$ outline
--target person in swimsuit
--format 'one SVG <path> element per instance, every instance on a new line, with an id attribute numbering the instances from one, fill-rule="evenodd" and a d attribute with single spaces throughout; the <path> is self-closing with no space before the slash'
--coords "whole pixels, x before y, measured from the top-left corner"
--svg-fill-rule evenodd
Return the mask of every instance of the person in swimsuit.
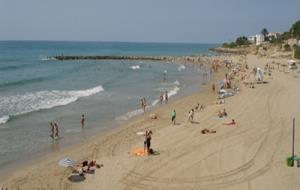
<path id="1" fill-rule="evenodd" d="M 151 139 L 152 131 L 150 130 L 147 135 L 146 141 L 147 149 L 147 153 L 149 154 L 150 153 L 151 143 Z"/>
<path id="2" fill-rule="evenodd" d="M 55 137 L 59 137 L 59 128 L 57 124 L 58 123 L 54 123 L 55 135 Z"/>
<path id="3" fill-rule="evenodd" d="M 168 91 L 165 91 L 165 102 L 167 105 L 168 101 Z"/>
<path id="4" fill-rule="evenodd" d="M 147 140 L 148 132 L 147 129 L 144 135 L 144 153 L 146 151 L 147 145 Z"/>
<path id="5" fill-rule="evenodd" d="M 83 129 L 85 122 L 85 116 L 86 115 L 82 114 L 81 119 L 81 126 Z"/>
<path id="6" fill-rule="evenodd" d="M 161 92 L 160 97 L 160 104 L 164 103 L 163 102 L 163 92 Z"/>
<path id="7" fill-rule="evenodd" d="M 50 137 L 53 138 L 54 138 L 54 126 L 52 122 L 50 124 L 50 134 L 51 132 Z"/>

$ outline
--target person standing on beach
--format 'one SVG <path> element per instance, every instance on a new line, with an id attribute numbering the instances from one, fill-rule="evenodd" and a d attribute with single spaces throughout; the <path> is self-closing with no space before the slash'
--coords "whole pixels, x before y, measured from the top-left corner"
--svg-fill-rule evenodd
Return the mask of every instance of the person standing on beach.
<path id="1" fill-rule="evenodd" d="M 81 119 L 81 127 L 84 128 L 85 120 L 85 116 L 86 115 L 82 114 Z"/>
<path id="2" fill-rule="evenodd" d="M 57 124 L 58 123 L 54 123 L 55 135 L 55 137 L 59 137 L 59 128 Z"/>
<path id="3" fill-rule="evenodd" d="M 165 102 L 167 105 L 168 101 L 168 91 L 165 91 Z"/>
<path id="4" fill-rule="evenodd" d="M 215 92 L 215 84 L 212 84 L 212 91 Z"/>
<path id="5" fill-rule="evenodd" d="M 54 136 L 54 126 L 52 122 L 50 124 L 50 134 L 51 132 L 50 136 L 53 140 Z"/>
<path id="6" fill-rule="evenodd" d="M 176 122 L 175 120 L 176 118 L 176 113 L 175 108 L 171 114 L 171 120 L 173 124 L 174 126 Z"/>
<path id="7" fill-rule="evenodd" d="M 161 90 L 160 97 L 160 104 L 164 103 L 163 102 L 163 92 Z"/>
<path id="8" fill-rule="evenodd" d="M 147 151 L 148 155 L 152 152 L 150 152 L 151 146 L 151 139 L 152 131 L 150 130 L 147 135 L 146 138 Z"/>
<path id="9" fill-rule="evenodd" d="M 144 99 L 141 97 L 139 101 L 140 103 L 141 109 L 143 109 L 144 103 Z"/>
<path id="10" fill-rule="evenodd" d="M 146 98 L 144 97 L 142 101 L 142 105 L 144 113 L 146 110 Z"/>
<path id="11" fill-rule="evenodd" d="M 147 145 L 147 140 L 148 132 L 147 129 L 144 135 L 144 153 L 146 151 Z"/>

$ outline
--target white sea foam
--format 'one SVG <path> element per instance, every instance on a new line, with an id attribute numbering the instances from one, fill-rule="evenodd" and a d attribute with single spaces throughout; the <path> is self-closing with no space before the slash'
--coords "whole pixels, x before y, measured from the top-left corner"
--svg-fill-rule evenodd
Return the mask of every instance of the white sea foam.
<path id="1" fill-rule="evenodd" d="M 6 115 L 1 117 L 0 118 L 0 125 L 6 123 L 9 119 L 10 117 Z"/>
<path id="2" fill-rule="evenodd" d="M 168 96 L 170 97 L 175 95 L 179 92 L 180 88 L 176 86 L 176 87 L 173 88 L 173 89 L 168 92 Z"/>
<path id="3" fill-rule="evenodd" d="M 173 81 L 173 84 L 178 85 L 180 85 L 180 83 L 177 79 L 174 83 Z"/>
<path id="4" fill-rule="evenodd" d="M 176 69 L 179 71 L 185 70 L 187 68 L 183 65 L 181 65 Z"/>
<path id="5" fill-rule="evenodd" d="M 140 66 L 138 65 L 134 65 L 129 67 L 133 70 L 140 69 Z"/>
<path id="6" fill-rule="evenodd" d="M 80 98 L 90 96 L 100 92 L 104 90 L 102 86 L 98 86 L 96 87 L 84 90 L 79 90 L 63 91 L 55 90 L 47 91 L 49 90 L 31 93 L 27 93 L 20 95 L 11 96 L 5 97 L 0 97 L 0 113 L 4 113 L 6 115 L 15 116 L 32 112 L 44 109 L 49 109 L 54 107 L 66 105 L 76 101 Z M 1 117 L 1 122 L 7 122 L 9 118 L 5 117 Z"/>
<path id="7" fill-rule="evenodd" d="M 115 120 L 120 121 L 125 121 L 135 116 L 139 115 L 143 113 L 143 110 L 142 109 L 138 109 L 136 110 L 135 110 L 128 112 L 125 114 L 115 118 Z"/>
<path id="8" fill-rule="evenodd" d="M 131 118 L 135 116 L 140 115 L 144 112 L 143 111 L 142 109 L 139 109 L 135 110 L 128 112 L 127 113 L 115 118 L 115 120 L 120 121 L 126 121 Z M 170 97 L 175 95 L 179 92 L 180 88 L 177 86 L 176 86 L 168 92 L 168 96 Z M 155 106 L 159 103 L 159 99 L 156 99 L 155 101 L 154 99 L 150 106 L 146 107 L 149 108 Z"/>
<path id="9" fill-rule="evenodd" d="M 57 60 L 53 57 L 44 57 L 39 60 L 43 61 L 55 60 Z"/>
<path id="10" fill-rule="evenodd" d="M 158 104 L 160 100 L 158 99 L 157 99 L 153 101 L 151 105 L 154 106 Z"/>

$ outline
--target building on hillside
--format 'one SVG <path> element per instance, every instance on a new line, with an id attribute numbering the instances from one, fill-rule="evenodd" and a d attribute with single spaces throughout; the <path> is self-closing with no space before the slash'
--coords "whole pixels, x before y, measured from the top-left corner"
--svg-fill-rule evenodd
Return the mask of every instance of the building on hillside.
<path id="1" fill-rule="evenodd" d="M 267 34 L 266 37 L 270 40 L 274 39 L 278 39 L 280 36 L 281 35 L 283 34 L 279 32 L 271 32 Z"/>
<path id="2" fill-rule="evenodd" d="M 256 41 L 256 36 L 255 35 L 253 36 L 248 36 L 247 38 L 250 43 L 255 43 Z"/>
<path id="3" fill-rule="evenodd" d="M 260 34 L 256 34 L 255 37 L 256 41 L 255 39 L 256 45 L 261 45 L 262 43 L 263 41 L 264 43 L 264 35 Z"/>

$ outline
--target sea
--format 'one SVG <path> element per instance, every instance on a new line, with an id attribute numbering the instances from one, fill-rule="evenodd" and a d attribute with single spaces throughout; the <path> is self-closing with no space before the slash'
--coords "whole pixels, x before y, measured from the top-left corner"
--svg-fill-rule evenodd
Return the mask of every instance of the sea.
<path id="1" fill-rule="evenodd" d="M 168 91 L 171 100 L 190 93 L 201 90 L 201 84 L 205 83 L 203 76 L 203 68 L 177 63 L 164 63 L 156 61 L 99 60 L 80 60 L 60 61 L 50 58 L 56 55 L 118 55 L 163 56 L 213 55 L 208 49 L 218 46 L 218 44 L 159 43 L 96 42 L 66 42 L 44 41 L 0 41 L 0 169 L 19 162 L 48 153 L 59 151 L 63 147 L 86 141 L 96 134 L 115 128 L 133 117 L 143 114 L 139 102 L 140 98 L 145 97 L 148 105 L 148 109 L 152 109 L 159 105 L 159 98 L 161 91 Z M 59 127 L 60 138 L 53 140 L 50 136 L 50 122 L 56 122 Z M 86 119 L 85 126 L 82 130 L 80 122 L 82 113 Z M 166 80 L 162 80 L 165 74 Z"/>

